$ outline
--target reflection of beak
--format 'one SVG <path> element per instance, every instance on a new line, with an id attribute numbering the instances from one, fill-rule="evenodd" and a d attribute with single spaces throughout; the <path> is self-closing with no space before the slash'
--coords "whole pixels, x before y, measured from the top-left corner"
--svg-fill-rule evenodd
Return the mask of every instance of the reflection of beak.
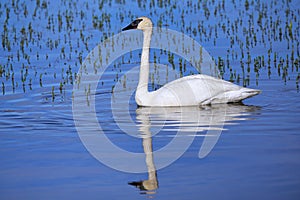
<path id="1" fill-rule="evenodd" d="M 143 180 L 145 181 L 141 181 L 135 182 L 135 181 L 127 183 L 130 185 L 134 186 L 138 188 L 142 191 L 152 191 L 157 189 L 158 187 L 157 181 L 155 180 Z"/>
<path id="2" fill-rule="evenodd" d="M 136 187 L 140 189 L 141 190 L 145 190 L 144 186 L 143 185 L 143 181 L 138 181 L 140 182 L 132 181 L 134 182 L 129 182 L 128 184 Z"/>

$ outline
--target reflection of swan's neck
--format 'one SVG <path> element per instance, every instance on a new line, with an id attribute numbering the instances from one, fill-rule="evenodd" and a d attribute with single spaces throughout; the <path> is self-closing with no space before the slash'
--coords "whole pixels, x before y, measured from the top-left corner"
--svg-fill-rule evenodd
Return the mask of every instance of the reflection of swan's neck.
<path id="1" fill-rule="evenodd" d="M 151 123 L 148 114 L 138 114 L 137 117 L 137 119 L 141 121 L 141 125 L 140 130 L 142 135 L 143 143 L 142 141 L 144 151 L 146 158 L 146 163 L 148 170 L 148 180 L 143 181 L 143 184 L 146 190 L 154 190 L 158 188 L 158 183 L 156 173 L 156 169 L 154 163 L 153 153 L 152 142 L 152 134 L 150 130 L 151 126 Z"/>
<path id="2" fill-rule="evenodd" d="M 144 39 L 143 40 L 143 46 L 141 58 L 141 64 L 140 68 L 139 81 L 137 91 L 137 93 L 145 94 L 148 93 L 148 88 L 149 70 L 149 54 L 150 44 L 152 32 L 152 26 L 151 28 L 145 29 L 143 32 Z"/>
<path id="3" fill-rule="evenodd" d="M 146 162 L 148 170 L 148 179 L 151 180 L 156 181 L 156 170 L 155 168 L 153 156 L 152 141 L 151 135 L 146 138 L 143 138 L 143 146 L 146 157 Z"/>

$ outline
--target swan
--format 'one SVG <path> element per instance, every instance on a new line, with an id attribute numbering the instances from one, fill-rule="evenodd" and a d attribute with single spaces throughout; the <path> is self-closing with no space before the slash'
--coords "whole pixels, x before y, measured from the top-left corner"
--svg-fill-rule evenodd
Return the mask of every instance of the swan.
<path id="1" fill-rule="evenodd" d="M 141 57 L 141 61 L 138 85 L 136 91 L 135 100 L 138 106 L 154 107 L 195 106 L 212 104 L 223 103 L 229 103 L 240 102 L 245 99 L 256 95 L 260 93 L 260 90 L 245 88 L 224 80 L 201 74 L 186 76 L 168 83 L 159 89 L 151 92 L 148 91 L 149 71 L 149 54 L 150 44 L 153 26 L 152 21 L 146 17 L 140 17 L 121 30 L 124 31 L 132 29 L 143 30 L 143 45 Z"/>

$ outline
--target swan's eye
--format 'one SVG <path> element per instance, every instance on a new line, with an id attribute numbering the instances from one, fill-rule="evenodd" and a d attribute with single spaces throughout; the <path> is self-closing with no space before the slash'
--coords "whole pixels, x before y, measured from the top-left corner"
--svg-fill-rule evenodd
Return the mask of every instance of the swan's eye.
<path id="1" fill-rule="evenodd" d="M 133 26 L 136 26 L 137 27 L 140 22 L 144 20 L 141 19 L 138 19 L 134 21 L 130 24 Z"/>
<path id="2" fill-rule="evenodd" d="M 139 19 L 135 20 L 130 24 L 126 27 L 121 30 L 123 31 L 133 29 L 137 29 L 138 25 L 142 20 L 143 22 L 143 19 Z"/>

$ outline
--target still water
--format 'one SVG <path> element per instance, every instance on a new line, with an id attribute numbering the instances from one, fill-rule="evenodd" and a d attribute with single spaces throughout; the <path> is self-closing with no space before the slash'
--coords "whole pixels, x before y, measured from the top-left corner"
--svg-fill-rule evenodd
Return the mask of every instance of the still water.
<path id="1" fill-rule="evenodd" d="M 2 35 L 0 81 L 2 85 L 0 111 L 0 199 L 11 199 L 178 199 L 300 199 L 300 137 L 299 58 L 299 20 L 300 10 L 297 1 L 232 1 L 200 2 L 122 1 L 60 1 L 56 3 L 45 1 L 1 1 L 0 23 Z M 133 19 L 141 14 L 151 17 L 154 23 L 187 34 L 201 44 L 215 60 L 222 77 L 237 84 L 262 90 L 262 94 L 247 100 L 242 104 L 179 108 L 138 108 L 132 95 L 125 99 L 120 98 L 137 83 L 124 74 L 139 65 L 140 51 L 134 51 L 120 57 L 106 69 L 99 82 L 93 82 L 96 87 L 95 94 L 91 95 L 88 89 L 82 99 L 82 105 L 92 104 L 94 96 L 95 118 L 102 132 L 95 126 L 90 126 L 89 110 L 81 110 L 81 121 L 76 121 L 76 108 L 73 88 L 76 82 L 81 64 L 90 51 L 107 38 L 117 33 Z M 152 91 L 168 80 L 195 73 L 195 69 L 179 56 L 158 50 L 150 52 L 151 62 L 170 66 L 168 73 L 157 74 L 155 70 L 164 71 L 163 67 L 156 68 L 151 75 L 149 87 Z M 117 155 L 95 142 L 93 147 L 106 153 L 112 167 L 99 160 L 84 140 L 90 136 L 97 136 L 111 140 L 113 145 L 136 155 L 140 160 L 136 163 L 134 157 Z M 78 127 L 86 127 L 89 134 L 83 135 L 78 132 Z M 173 147 L 165 154 L 161 153 L 167 147 Z M 119 83 L 124 90 L 114 90 Z M 183 143 L 187 147 L 182 151 Z M 179 142 L 172 146 L 174 140 Z"/>

